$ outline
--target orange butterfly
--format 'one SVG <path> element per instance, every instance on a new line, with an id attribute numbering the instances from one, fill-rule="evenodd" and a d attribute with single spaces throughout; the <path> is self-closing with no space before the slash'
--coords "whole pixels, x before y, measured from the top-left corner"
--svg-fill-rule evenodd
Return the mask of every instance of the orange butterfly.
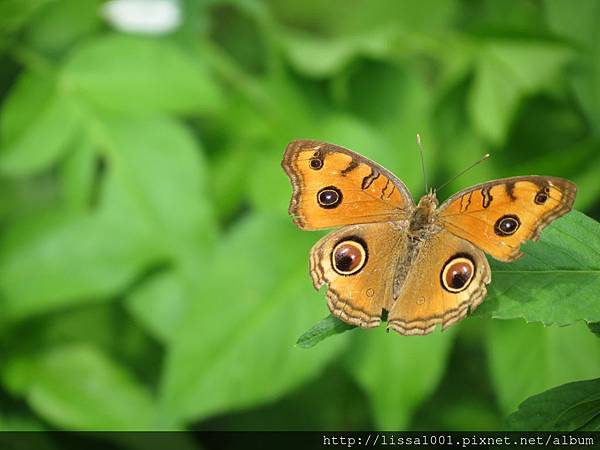
<path id="1" fill-rule="evenodd" d="M 512 261 L 522 256 L 520 245 L 527 240 L 537 240 L 544 226 L 571 210 L 576 194 L 576 186 L 570 181 L 556 177 L 524 176 L 495 180 L 468 188 L 452 196 L 439 207 L 435 192 L 431 191 L 415 204 L 405 184 L 386 169 L 362 156 L 339 146 L 316 141 L 301 140 L 290 142 L 281 164 L 292 182 L 293 192 L 289 210 L 299 228 L 309 230 L 340 227 L 317 242 L 310 252 L 310 274 L 316 289 L 328 284 L 326 296 L 331 313 L 349 324 L 367 328 L 379 326 L 384 310 L 388 312 L 388 327 L 404 335 L 431 333 L 439 322 L 444 329 L 458 321 L 482 302 L 487 292 L 486 286 L 491 280 L 490 268 L 484 252 L 501 261 Z"/>

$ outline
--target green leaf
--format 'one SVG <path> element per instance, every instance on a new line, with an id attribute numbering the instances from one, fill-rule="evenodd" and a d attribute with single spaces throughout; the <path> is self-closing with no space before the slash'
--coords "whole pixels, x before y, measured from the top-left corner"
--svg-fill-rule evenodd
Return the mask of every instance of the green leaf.
<path id="1" fill-rule="evenodd" d="M 214 200 L 214 205 L 220 217 L 227 219 L 236 212 L 246 193 L 247 181 L 248 167 L 252 166 L 256 156 L 253 152 L 248 150 L 248 145 L 247 140 L 241 139 L 238 147 L 230 149 L 225 149 L 216 156 L 217 159 L 212 163 L 210 168 L 211 178 L 211 194 Z"/>
<path id="2" fill-rule="evenodd" d="M 31 408 L 51 423 L 61 428 L 80 430 L 137 430 L 152 429 L 156 413 L 155 405 L 148 391 L 137 382 L 127 370 L 117 364 L 94 347 L 82 344 L 72 344 L 51 350 L 28 362 L 26 370 L 31 371 L 30 383 L 27 387 L 25 396 Z"/>
<path id="3" fill-rule="evenodd" d="M 595 416 L 584 425 L 580 427 L 577 431 L 600 431 L 600 414 L 596 414 Z"/>
<path id="4" fill-rule="evenodd" d="M 24 39 L 32 48 L 49 53 L 64 51 L 68 46 L 79 40 L 84 40 L 86 36 L 99 29 L 102 25 L 100 12 L 102 5 L 102 0 L 88 0 L 83 2 L 78 0 L 62 0 L 50 2 L 36 14 L 34 18 L 26 27 Z"/>
<path id="5" fill-rule="evenodd" d="M 97 213 L 63 221 L 56 224 L 49 224 L 40 231 L 31 235 L 23 235 L 18 223 L 0 244 L 0 290 L 4 317 L 15 320 L 77 303 L 107 299 L 132 281 L 141 270 L 160 256 L 153 242 L 153 235 L 137 220 L 123 220 L 123 211 L 106 208 Z"/>
<path id="6" fill-rule="evenodd" d="M 152 246 L 168 258 L 163 262 L 175 264 L 175 276 L 181 286 L 173 292 L 175 302 L 181 293 L 182 298 L 199 298 L 203 289 L 201 278 L 197 274 L 205 272 L 212 262 L 208 257 L 217 235 L 216 225 L 208 191 L 207 171 L 202 151 L 187 128 L 175 121 L 164 117 L 150 117 L 126 118 L 119 115 L 104 117 L 102 123 L 109 148 L 109 157 L 112 163 L 114 176 L 111 184 L 107 185 L 105 201 L 114 204 L 114 197 L 122 195 L 126 203 L 118 208 L 143 220 L 152 234 Z M 151 286 L 149 292 L 144 285 L 138 287 L 142 293 L 138 303 L 149 301 L 157 308 L 170 308 L 170 315 L 150 316 L 145 308 L 131 308 L 132 314 L 154 334 L 164 340 L 177 319 L 177 303 L 167 307 L 170 297 L 157 298 L 158 293 Z"/>
<path id="7" fill-rule="evenodd" d="M 85 211 L 91 206 L 93 190 L 95 185 L 97 165 L 98 161 L 95 145 L 87 136 L 75 141 L 75 145 L 70 150 L 60 168 L 60 180 L 62 197 L 66 206 L 72 211 Z"/>
<path id="8" fill-rule="evenodd" d="M 315 0 L 299 3 L 292 0 L 269 1 L 270 9 L 281 22 L 294 24 L 299 28 L 315 30 L 315 34 L 327 36 L 352 36 L 362 32 L 380 28 L 396 28 L 427 32 L 444 29 L 450 24 L 456 11 L 454 3 L 450 1 L 426 0 L 417 5 L 393 0 L 357 0 L 352 8 L 346 8 L 347 4 L 344 0 L 334 0 L 327 2 Z"/>
<path id="9" fill-rule="evenodd" d="M 330 336 L 354 329 L 355 327 L 344 322 L 334 316 L 329 315 L 300 336 L 295 344 L 302 348 L 311 348 L 323 340 Z"/>
<path id="10" fill-rule="evenodd" d="M 385 29 L 376 31 L 360 36 L 355 36 L 339 39 L 326 39 L 317 36 L 313 33 L 294 31 L 288 31 L 283 35 L 285 48 L 291 63 L 300 71 L 306 75 L 317 78 L 330 76 L 340 70 L 358 55 L 373 56 L 383 56 L 389 49 L 390 43 L 395 35 L 394 30 Z"/>
<path id="11" fill-rule="evenodd" d="M 520 41 L 522 42 L 498 42 L 491 45 L 485 54 L 495 62 L 498 69 L 502 66 L 511 74 L 511 81 L 515 82 L 524 92 L 529 93 L 541 88 L 554 77 L 560 73 L 560 71 L 573 56 L 572 50 L 566 46 L 553 43 Z"/>
<path id="12" fill-rule="evenodd" d="M 571 52 L 563 46 L 549 43 L 532 43 L 524 42 L 495 42 L 484 45 L 477 64 L 475 81 L 469 96 L 469 111 L 471 118 L 481 133 L 496 145 L 504 143 L 515 112 L 522 98 L 540 90 L 555 77 L 571 58 Z"/>
<path id="13" fill-rule="evenodd" d="M 165 117 L 126 117 L 118 115 L 103 117 L 102 124 L 110 151 L 109 156 L 114 172 L 114 189 L 122 190 L 139 209 L 142 218 L 156 233 L 155 239 L 168 250 L 179 256 L 202 250 L 213 241 L 215 234 L 213 211 L 209 200 L 207 173 L 202 150 L 187 128 L 176 121 Z"/>
<path id="14" fill-rule="evenodd" d="M 571 0 L 545 0 L 543 9 L 550 29 L 559 35 L 567 38 L 584 46 L 591 44 L 594 40 L 597 30 L 597 22 L 600 15 L 600 4 L 595 0 L 580 0 L 574 9 Z"/>
<path id="15" fill-rule="evenodd" d="M 93 40 L 83 45 L 74 53 L 64 69 L 63 82 L 72 89 L 95 104 L 111 109 L 132 112 L 143 112 L 154 111 L 184 113 L 212 111 L 221 103 L 220 87 L 214 82 L 203 62 L 179 49 L 175 44 L 168 41 L 119 35 L 111 35 Z"/>
<path id="16" fill-rule="evenodd" d="M 79 129 L 79 118 L 72 99 L 65 96 L 55 95 L 49 100 L 47 104 L 42 106 L 39 114 L 33 118 L 28 127 L 12 140 L 4 140 L 0 149 L 0 171 L 7 175 L 14 176 L 30 175 L 46 168 L 56 161 L 66 149 Z M 16 99 L 13 104 L 20 103 Z M 32 107 L 23 105 L 27 109 Z M 10 110 L 7 114 L 11 114 Z"/>
<path id="17" fill-rule="evenodd" d="M 591 378 L 600 373 L 600 341 L 582 324 L 565 327 L 544 327 L 539 324 L 527 324 L 519 320 L 513 321 L 493 321 L 489 323 L 486 344 L 491 376 L 500 408 L 506 415 L 514 410 L 524 398 L 568 381 Z"/>
<path id="18" fill-rule="evenodd" d="M 314 77 L 327 77 L 339 72 L 353 60 L 360 56 L 383 58 L 387 57 L 395 51 L 420 47 L 422 43 L 431 41 L 431 36 L 448 27 L 455 13 L 455 2 L 421 1 L 418 5 L 390 0 L 370 1 L 356 1 L 350 9 L 344 1 L 336 0 L 325 2 L 305 2 L 301 4 L 292 1 L 270 2 L 274 14 L 281 23 L 287 25 L 278 34 L 284 49 L 292 65 L 303 74 Z"/>
<path id="19" fill-rule="evenodd" d="M 236 227 L 211 258 L 211 266 L 197 276 L 201 278 L 202 290 L 196 293 L 197 298 L 189 303 L 172 343 L 167 363 L 162 406 L 168 415 L 176 418 L 197 419 L 262 403 L 275 399 L 316 375 L 326 362 L 337 353 L 343 343 L 343 338 L 333 341 L 308 352 L 293 347 L 296 337 L 305 325 L 324 313 L 325 303 L 313 289 L 306 271 L 306 255 L 313 239 L 310 235 L 298 232 L 288 220 L 283 221 L 267 216 L 251 216 Z"/>
<path id="20" fill-rule="evenodd" d="M 18 29 L 22 26 L 40 9 L 52 0 L 32 0 L 28 1 L 14 0 L 3 0 L 0 4 L 0 33 L 18 31 Z"/>
<path id="21" fill-rule="evenodd" d="M 588 146 L 593 149 L 593 156 L 586 158 L 582 165 L 578 166 L 581 168 L 571 179 L 578 185 L 578 196 L 576 202 L 577 209 L 586 210 L 593 207 L 600 195 L 600 187 L 597 182 L 597 175 L 600 170 L 600 141 L 597 141 Z M 566 151 L 570 152 L 571 148 Z M 600 87 L 600 83 L 597 85 Z M 600 113 L 598 117 L 600 118 Z"/>
<path id="22" fill-rule="evenodd" d="M 37 122 L 45 107 L 53 100 L 55 92 L 55 87 L 53 79 L 33 71 L 24 71 L 18 78 L 8 93 L 7 97 L 4 99 L 0 116 L 0 135 L 3 144 L 14 141 L 28 129 L 33 123 Z"/>
<path id="23" fill-rule="evenodd" d="M 105 298 L 121 289 L 145 268 L 168 255 L 177 260 L 190 280 L 207 262 L 198 256 L 213 242 L 215 233 L 212 209 L 208 201 L 203 163 L 199 149 L 186 129 L 172 120 L 156 118 L 123 119 L 106 119 L 100 124 L 111 160 L 110 171 L 105 182 L 100 209 L 60 224 L 56 227 L 49 227 L 32 237 L 18 238 L 18 243 L 6 243 L 0 256 L 0 276 L 7 317 L 22 317 L 73 303 Z M 72 277 L 73 267 L 78 267 L 78 277 Z M 18 225 L 10 235 L 19 237 Z"/>
<path id="24" fill-rule="evenodd" d="M 324 122 L 326 126 L 322 133 L 334 142 L 352 139 L 353 148 L 360 153 L 367 152 L 377 162 L 393 172 L 417 195 L 423 191 L 423 172 L 414 169 L 421 167 L 416 138 L 417 132 L 421 135 L 425 152 L 425 170 L 428 175 L 434 174 L 438 159 L 436 149 L 436 136 L 431 128 L 432 106 L 431 87 L 417 70 L 412 70 L 386 63 L 371 62 L 354 71 L 346 87 L 349 107 L 365 118 L 362 122 L 349 115 L 331 114 L 330 119 Z M 453 136 L 457 136 L 455 128 Z"/>
<path id="25" fill-rule="evenodd" d="M 126 304 L 131 313 L 158 339 L 164 342 L 169 342 L 176 331 L 183 317 L 183 313 L 186 305 L 186 296 L 183 282 L 176 272 L 163 272 L 154 276 L 136 289 L 132 293 L 127 299 Z"/>
<path id="26" fill-rule="evenodd" d="M 434 111 L 435 116 L 434 129 L 438 142 L 444 143 L 442 150 L 437 153 L 439 164 L 442 168 L 442 176 L 438 175 L 435 183 L 443 183 L 464 170 L 466 161 L 475 162 L 483 156 L 486 143 L 471 127 L 463 126 L 468 119 L 464 103 L 464 99 L 468 92 L 467 84 L 463 82 L 452 90 L 444 95 L 440 104 Z M 494 158 L 490 163 L 480 164 L 465 173 L 441 191 L 446 195 L 450 195 L 447 193 L 457 192 L 465 187 L 479 183 L 483 180 L 498 178 L 498 170 L 493 166 Z M 427 158 L 427 151 L 424 156 Z"/>
<path id="27" fill-rule="evenodd" d="M 576 96 L 596 135 L 600 132 L 600 81 L 600 35 L 597 24 L 600 19 L 600 4 L 595 0 L 582 0 L 577 4 L 577 8 L 573 8 L 570 0 L 545 0 L 544 7 L 549 28 L 558 35 L 576 44 L 579 49 L 578 59 L 569 72 L 568 77 Z"/>
<path id="28" fill-rule="evenodd" d="M 492 262 L 492 283 L 490 284 L 488 297 L 475 313 L 502 319 L 523 318 L 529 322 L 541 322 L 547 325 L 552 324 L 565 325 L 580 321 L 593 322 L 600 321 L 600 306 L 596 300 L 596 295 L 600 287 L 600 224 L 579 212 L 573 211 L 566 216 L 556 221 L 543 232 L 540 241 L 536 243 L 528 242 L 523 248 L 526 255 L 522 258 L 509 264 L 497 262 Z"/>
<path id="29" fill-rule="evenodd" d="M 600 379 L 586 380 L 564 384 L 531 397 L 519 405 L 519 409 L 508 417 L 507 422 L 510 429 L 521 431 L 574 431 L 580 429 L 590 429 L 585 426 L 600 415 Z"/>
<path id="30" fill-rule="evenodd" d="M 600 133 L 600 94 L 600 37 L 596 37 L 596 41 L 585 51 L 580 54 L 579 68 L 572 71 L 571 79 L 571 83 L 577 98 L 583 109 L 596 136 Z M 600 17 L 600 8 L 598 8 L 599 13 L 595 15 L 597 21 Z"/>
<path id="31" fill-rule="evenodd" d="M 434 391 L 442 377 L 453 341 L 453 333 L 442 333 L 438 331 L 426 336 L 399 336 L 395 333 L 386 333 L 385 326 L 353 334 L 352 353 L 347 355 L 347 365 L 357 381 L 368 395 L 372 413 L 379 430 L 407 430 L 413 411 Z"/>

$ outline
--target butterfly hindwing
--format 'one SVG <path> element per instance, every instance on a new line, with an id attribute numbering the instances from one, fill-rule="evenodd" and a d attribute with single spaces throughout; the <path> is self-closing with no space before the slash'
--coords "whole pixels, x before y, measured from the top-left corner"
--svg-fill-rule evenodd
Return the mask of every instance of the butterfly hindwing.
<path id="1" fill-rule="evenodd" d="M 395 273 L 398 261 L 405 252 L 407 237 L 405 231 L 406 223 L 387 222 L 346 226 L 329 234 L 316 243 L 310 254 L 310 273 L 316 290 L 327 283 L 328 287 L 326 295 L 331 313 L 349 324 L 365 327 L 373 327 L 379 325 L 383 309 L 389 310 L 393 297 Z"/>
<path id="2" fill-rule="evenodd" d="M 474 310 L 483 300 L 487 291 L 486 286 L 491 280 L 490 267 L 484 254 L 472 244 L 442 229 L 437 233 L 433 234 L 424 242 L 413 260 L 405 279 L 388 315 L 388 327 L 404 335 L 427 334 L 433 331 L 437 324 L 441 324 L 444 329 L 463 318 L 468 312 Z"/>

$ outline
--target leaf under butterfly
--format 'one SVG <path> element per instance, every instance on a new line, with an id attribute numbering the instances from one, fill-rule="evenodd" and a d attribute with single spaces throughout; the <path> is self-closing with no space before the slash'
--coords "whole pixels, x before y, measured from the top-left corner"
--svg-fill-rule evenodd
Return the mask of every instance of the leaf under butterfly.
<path id="1" fill-rule="evenodd" d="M 600 427 L 600 379 L 594 379 L 564 384 L 528 398 L 520 404 L 518 410 L 507 418 L 507 425 L 511 430 L 536 431 L 598 431 Z"/>
<path id="2" fill-rule="evenodd" d="M 311 348 L 323 340 L 330 336 L 341 333 L 356 328 L 355 326 L 346 323 L 334 316 L 330 314 L 301 335 L 298 339 L 296 343 L 297 346 L 303 348 Z"/>
<path id="3" fill-rule="evenodd" d="M 544 231 L 538 243 L 528 242 L 523 247 L 526 256 L 510 264 L 496 262 L 492 263 L 492 282 L 487 299 L 475 313 L 501 319 L 522 318 L 529 322 L 540 322 L 546 325 L 554 324 L 562 326 L 581 321 L 589 323 L 600 321 L 600 304 L 597 299 L 600 288 L 600 224 L 577 210 L 555 222 Z"/>
<path id="4" fill-rule="evenodd" d="M 600 304 L 597 300 L 597 294 L 600 290 L 600 224 L 577 210 L 551 224 L 543 233 L 539 242 L 528 242 L 521 248 L 526 253 L 524 257 L 512 263 L 503 263 L 492 261 L 492 282 L 489 287 L 488 295 L 483 304 L 475 311 L 473 315 L 504 319 L 522 318 L 529 322 L 540 322 L 546 325 L 555 324 L 563 326 L 580 321 L 591 323 L 600 321 Z M 310 348 L 326 338 L 345 331 L 349 328 L 338 325 L 330 315 L 314 326 L 299 338 L 297 344 L 303 348 Z"/>

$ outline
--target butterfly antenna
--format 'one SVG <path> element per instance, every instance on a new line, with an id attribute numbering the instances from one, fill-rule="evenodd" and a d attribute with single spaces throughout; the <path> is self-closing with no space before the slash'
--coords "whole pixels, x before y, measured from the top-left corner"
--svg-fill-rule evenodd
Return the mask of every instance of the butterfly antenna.
<path id="1" fill-rule="evenodd" d="M 463 170 L 456 175 L 454 176 L 444 183 L 439 187 L 435 189 L 436 192 L 439 191 L 453 181 L 474 167 L 488 159 L 490 156 L 489 152 L 488 154 L 485 154 L 482 158 L 477 161 L 473 163 Z"/>
<path id="2" fill-rule="evenodd" d="M 420 135 L 421 134 L 417 133 L 416 138 L 417 144 L 419 148 L 421 164 L 425 187 L 425 193 L 429 192 L 428 191 L 428 186 L 424 160 L 424 153 Z"/>

